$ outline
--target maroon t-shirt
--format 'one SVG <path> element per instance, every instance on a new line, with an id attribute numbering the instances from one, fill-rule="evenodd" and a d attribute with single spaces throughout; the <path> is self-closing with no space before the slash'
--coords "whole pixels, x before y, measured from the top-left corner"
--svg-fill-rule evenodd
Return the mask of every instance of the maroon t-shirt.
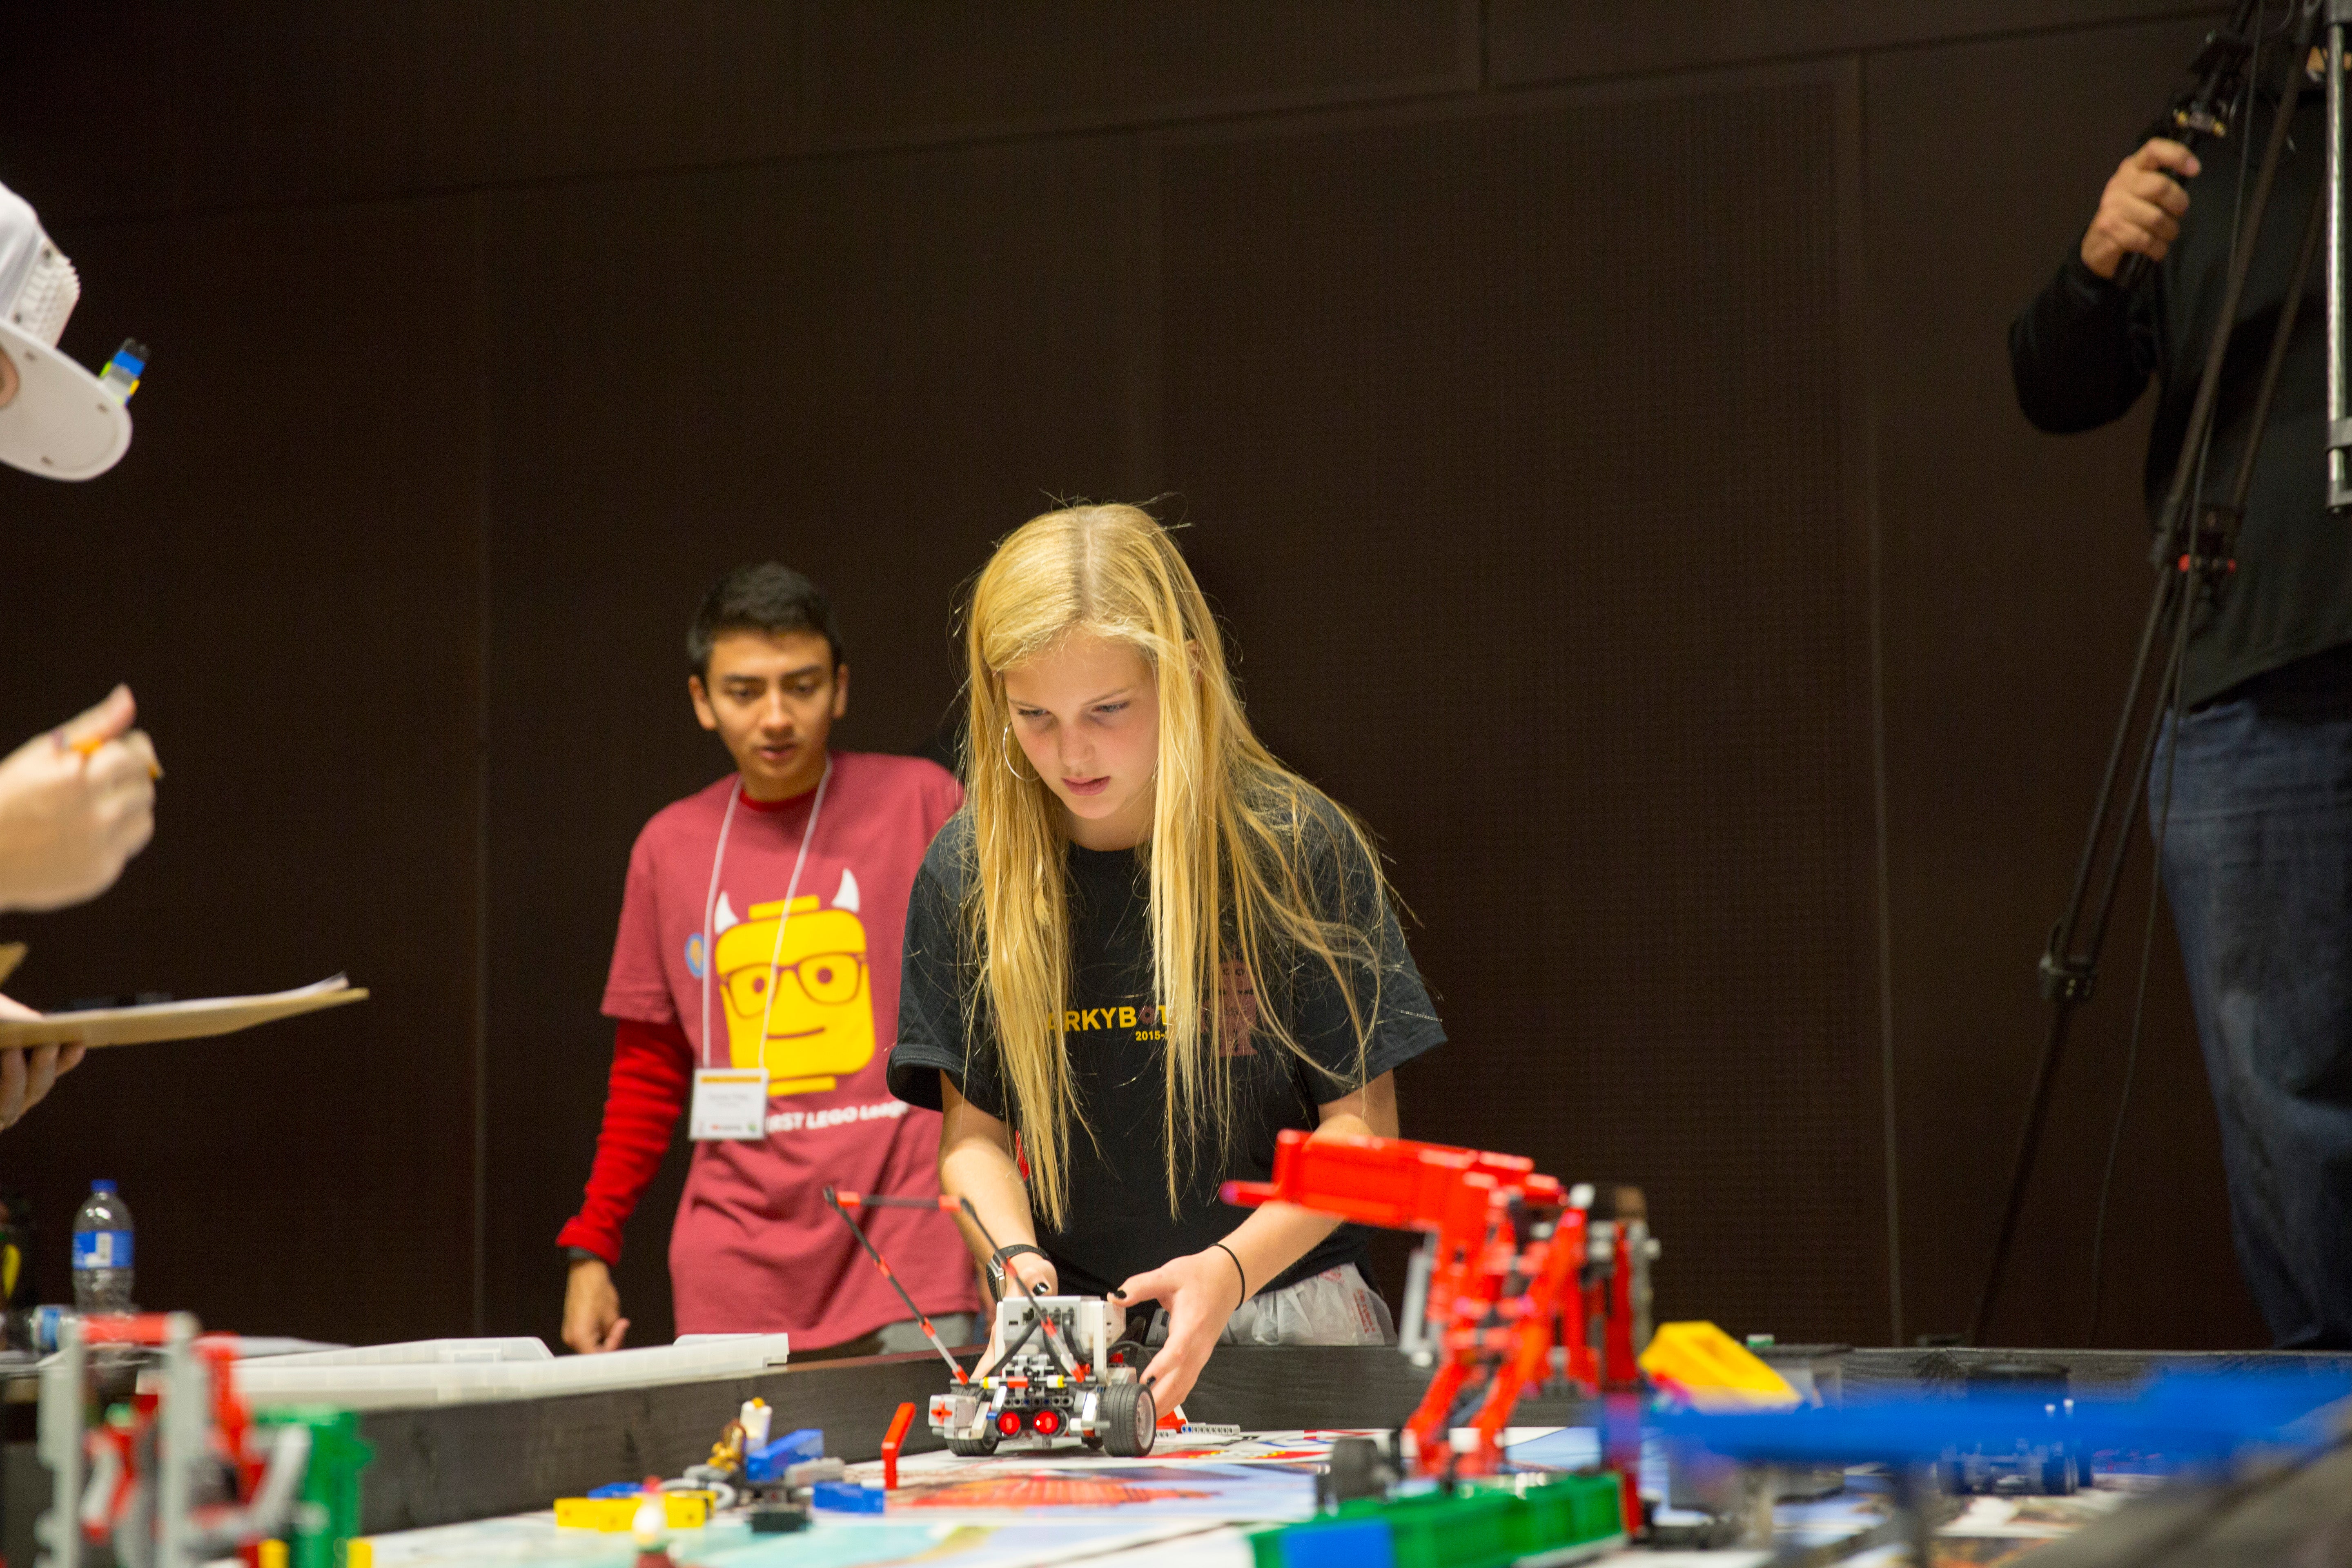
<path id="1" fill-rule="evenodd" d="M 896 1036 L 905 915 L 913 879 L 930 838 L 960 805 L 961 789 L 947 772 L 922 759 L 836 752 L 786 920 L 785 900 L 816 793 L 763 805 L 738 796 L 734 774 L 665 808 L 648 822 L 635 845 L 603 1012 L 610 1017 L 681 1027 L 700 1067 L 767 1066 L 771 1094 L 764 1142 L 698 1142 L 671 1237 L 670 1260 L 678 1332 L 789 1331 L 814 1347 L 838 1343 L 907 1317 L 905 1308 L 821 1196 L 824 1187 L 914 1196 L 935 1195 L 940 1117 L 893 1098 L 884 1077 Z M 865 1212 L 866 1229 L 925 1313 L 978 1310 L 980 1300 L 967 1251 L 954 1225 L 943 1213 L 883 1208 Z"/>

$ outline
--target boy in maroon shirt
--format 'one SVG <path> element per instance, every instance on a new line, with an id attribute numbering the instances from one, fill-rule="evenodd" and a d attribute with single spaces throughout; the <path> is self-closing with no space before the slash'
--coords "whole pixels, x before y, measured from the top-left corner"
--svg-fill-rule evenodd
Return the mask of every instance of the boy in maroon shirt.
<path id="1" fill-rule="evenodd" d="M 938 1116 L 894 1099 L 884 1081 L 896 1029 L 905 911 L 914 876 L 931 838 L 961 802 L 954 777 L 926 760 L 827 750 L 830 728 L 846 710 L 848 672 L 828 602 L 807 578 L 774 563 L 737 568 L 709 591 L 688 635 L 689 690 L 699 722 L 725 742 L 737 772 L 656 814 L 635 841 L 603 1011 L 617 1024 L 604 1119 L 583 1208 L 557 1237 L 571 1254 L 562 1339 L 583 1353 L 619 1348 L 627 1328 L 611 1277 L 625 1221 L 665 1154 L 680 1110 L 692 1101 L 693 1161 L 671 1235 L 670 1261 L 677 1332 L 789 1331 L 796 1355 L 923 1348 L 919 1331 L 822 1196 L 824 1187 L 918 1196 L 937 1194 Z M 918 1304 L 951 1344 L 976 1339 L 979 1293 L 955 1225 L 942 1213 L 881 1208 L 864 1221 Z"/>

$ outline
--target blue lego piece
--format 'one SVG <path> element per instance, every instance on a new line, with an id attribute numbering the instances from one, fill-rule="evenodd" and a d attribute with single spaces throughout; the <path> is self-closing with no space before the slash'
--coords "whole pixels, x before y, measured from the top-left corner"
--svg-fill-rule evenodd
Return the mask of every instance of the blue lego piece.
<path id="1" fill-rule="evenodd" d="M 2082 1453 L 2124 1451 L 2160 1457 L 2174 1464 L 2223 1463 L 2253 1447 L 2311 1449 L 2329 1440 L 2323 1423 L 2309 1419 L 2315 1411 L 2352 1392 L 2352 1380 L 2340 1373 L 2214 1373 L 2175 1372 L 2158 1374 L 2136 1396 L 2111 1398 L 2076 1394 L 2068 1405 L 2032 1394 L 1976 1394 L 1965 1400 L 1906 1398 L 1851 1399 L 1843 1406 L 1732 1414 L 1668 1411 L 1654 1415 L 1654 1428 L 1671 1441 L 1693 1445 L 1722 1457 L 1750 1462 L 1922 1464 L 1972 1453 L 1996 1453 L 2063 1443 Z"/>
<path id="2" fill-rule="evenodd" d="M 791 1465 L 824 1458 L 824 1440 L 821 1429 L 798 1429 L 751 1450 L 744 1458 L 745 1479 L 758 1484 L 772 1484 L 782 1481 L 785 1471 Z"/>
<path id="3" fill-rule="evenodd" d="M 1318 1524 L 1314 1528 L 1284 1532 L 1279 1546 L 1283 1568 L 1395 1568 L 1394 1546 L 1390 1526 L 1385 1520 L 1366 1519 Z"/>
<path id="4" fill-rule="evenodd" d="M 615 1482 L 591 1489 L 583 1495 L 592 1500 L 606 1500 L 638 1496 L 643 1489 L 641 1483 L 628 1482 Z"/>
<path id="5" fill-rule="evenodd" d="M 846 1482 L 824 1481 L 816 1483 L 811 1489 L 811 1507 L 817 1509 L 856 1513 L 879 1514 L 886 1510 L 887 1494 L 881 1489 Z"/>

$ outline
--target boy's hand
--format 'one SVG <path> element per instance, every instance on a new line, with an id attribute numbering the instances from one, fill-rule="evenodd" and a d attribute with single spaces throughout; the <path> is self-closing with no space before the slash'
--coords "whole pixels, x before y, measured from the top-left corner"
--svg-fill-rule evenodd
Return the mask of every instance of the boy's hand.
<path id="1" fill-rule="evenodd" d="M 1233 1313 L 1241 1306 L 1240 1289 L 1233 1261 L 1221 1248 L 1175 1258 L 1162 1267 L 1131 1278 L 1111 1294 L 1114 1300 L 1129 1306 L 1156 1300 L 1168 1312 L 1168 1337 L 1143 1372 L 1142 1380 L 1152 1386 L 1155 1407 L 1160 1415 L 1173 1412 L 1189 1395 Z"/>
<path id="2" fill-rule="evenodd" d="M 619 1350 L 630 1321 L 620 1316 L 618 1297 L 608 1267 L 601 1258 L 578 1258 L 571 1265 L 564 1304 L 562 1339 L 571 1349 L 584 1355 Z"/>

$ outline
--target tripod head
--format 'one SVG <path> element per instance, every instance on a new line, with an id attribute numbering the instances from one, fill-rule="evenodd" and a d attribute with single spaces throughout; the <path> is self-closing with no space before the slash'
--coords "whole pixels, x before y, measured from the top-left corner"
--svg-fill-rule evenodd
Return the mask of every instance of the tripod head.
<path id="1" fill-rule="evenodd" d="M 2197 137 L 2226 138 L 2233 106 L 2242 92 L 2253 46 L 2252 25 L 2258 0 L 2240 0 L 2227 26 L 2209 33 L 2189 69 L 2197 84 L 2176 100 L 2169 113 L 2160 119 L 2150 133 L 2168 135 L 2181 140 Z"/>
<path id="2" fill-rule="evenodd" d="M 2259 0 L 2237 0 L 2228 25 L 2208 33 L 2188 72 L 2194 80 L 2148 128 L 2141 140 L 2165 136 L 2194 150 L 2202 141 L 2225 139 L 2230 134 L 2253 53 Z M 2128 289 L 2138 287 L 2152 268 L 2147 257 L 2137 253 L 2127 256 L 2116 272 L 2116 283 Z"/>

